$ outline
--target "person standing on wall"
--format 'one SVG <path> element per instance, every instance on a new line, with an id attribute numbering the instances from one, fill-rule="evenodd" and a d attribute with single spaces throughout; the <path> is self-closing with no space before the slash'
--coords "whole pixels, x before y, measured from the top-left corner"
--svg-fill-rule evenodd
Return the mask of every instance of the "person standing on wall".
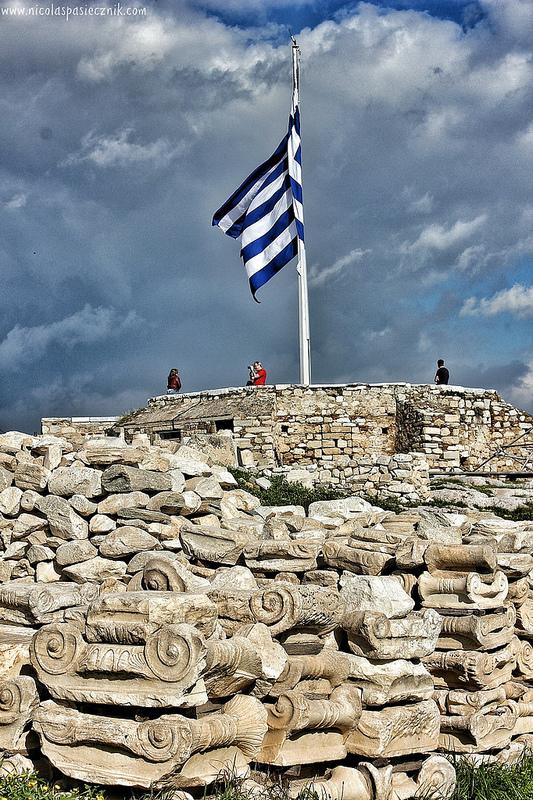
<path id="1" fill-rule="evenodd" d="M 444 360 L 440 358 L 437 362 L 437 372 L 436 370 L 434 381 L 436 385 L 448 385 L 449 381 L 449 373 L 448 369 L 444 365 Z"/>
<path id="2" fill-rule="evenodd" d="M 267 373 L 260 361 L 255 361 L 252 365 L 248 367 L 249 373 L 249 379 L 246 385 L 253 386 L 264 385 L 266 382 Z"/>
<path id="3" fill-rule="evenodd" d="M 181 380 L 179 374 L 178 369 L 172 368 L 168 376 L 167 383 L 167 394 L 175 393 L 179 392 L 181 388 Z"/>

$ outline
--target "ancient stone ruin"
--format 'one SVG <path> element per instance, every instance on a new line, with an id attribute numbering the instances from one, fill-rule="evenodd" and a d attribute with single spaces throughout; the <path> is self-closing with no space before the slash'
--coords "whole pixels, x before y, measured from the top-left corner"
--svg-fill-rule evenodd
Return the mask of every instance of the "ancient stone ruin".
<path id="1" fill-rule="evenodd" d="M 455 774 L 450 753 L 510 763 L 533 744 L 533 598 L 531 594 L 533 522 L 507 522 L 487 512 L 419 507 L 395 515 L 356 496 L 299 507 L 264 507 L 256 497 L 238 488 L 232 474 L 211 456 L 172 441 L 165 447 L 113 438 L 88 439 L 79 448 L 58 436 L 0 435 L 0 745 L 4 755 L 1 770 L 21 770 L 48 763 L 64 775 L 94 783 L 147 788 L 172 787 L 201 795 L 224 769 L 244 777 L 252 790 L 273 775 L 287 781 L 293 797 L 309 784 L 323 800 L 404 800 L 438 791 L 445 799 L 453 789 Z"/>

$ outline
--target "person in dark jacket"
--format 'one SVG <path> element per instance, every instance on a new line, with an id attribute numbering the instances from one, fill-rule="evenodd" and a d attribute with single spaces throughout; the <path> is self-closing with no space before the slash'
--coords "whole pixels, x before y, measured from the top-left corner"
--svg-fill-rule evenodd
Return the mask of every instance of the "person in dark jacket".
<path id="1" fill-rule="evenodd" d="M 436 385 L 447 385 L 449 382 L 449 373 L 448 369 L 444 365 L 444 360 L 440 358 L 437 362 L 437 370 L 435 376 L 434 381 Z"/>
<path id="2" fill-rule="evenodd" d="M 178 370 L 176 368 L 172 368 L 168 376 L 167 383 L 167 393 L 176 393 L 180 391 L 181 387 L 181 381 Z"/>

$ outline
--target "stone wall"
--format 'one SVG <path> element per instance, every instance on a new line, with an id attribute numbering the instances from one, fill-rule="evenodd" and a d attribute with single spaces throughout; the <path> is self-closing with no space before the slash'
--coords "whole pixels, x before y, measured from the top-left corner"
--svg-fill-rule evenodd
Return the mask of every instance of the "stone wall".
<path id="1" fill-rule="evenodd" d="M 504 446 L 510 444 L 532 427 L 533 418 L 503 401 L 494 390 L 402 384 L 350 385 L 301 387 L 292 385 L 230 389 L 152 398 L 147 406 L 129 417 L 124 426 L 125 436 L 130 437 L 137 431 L 146 431 L 153 439 L 175 435 L 178 440 L 191 429 L 215 432 L 222 426 L 232 429 L 240 461 L 245 466 L 269 467 L 298 465 L 302 467 L 315 466 L 322 482 L 334 485 L 346 484 L 359 473 L 359 464 L 366 459 L 412 452 L 424 453 L 432 471 L 448 471 L 455 468 L 474 469 Z M 507 453 L 501 453 L 486 466 L 487 471 L 516 471 L 519 463 Z M 517 446 L 513 454 L 526 458 L 528 450 Z"/>
<path id="2" fill-rule="evenodd" d="M 66 439 L 76 446 L 80 446 L 88 439 L 106 435 L 113 427 L 120 418 L 117 416 L 108 416 L 106 417 L 67 417 L 45 418 L 41 419 L 41 432 L 45 435 L 55 435 Z"/>

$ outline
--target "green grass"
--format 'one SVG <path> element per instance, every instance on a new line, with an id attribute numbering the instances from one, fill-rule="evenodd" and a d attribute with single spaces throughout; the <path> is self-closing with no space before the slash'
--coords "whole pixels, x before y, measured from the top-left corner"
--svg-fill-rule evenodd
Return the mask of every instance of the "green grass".
<path id="1" fill-rule="evenodd" d="M 531 800 L 533 796 L 533 755 L 527 755 L 516 764 L 510 766 L 487 763 L 476 766 L 466 757 L 459 760 L 455 763 L 457 778 L 457 786 L 450 800 Z"/>
<path id="2" fill-rule="evenodd" d="M 310 504 L 314 502 L 341 499 L 349 496 L 349 493 L 323 486 L 317 486 L 311 489 L 304 486 L 300 483 L 293 483 L 288 481 L 281 475 L 275 475 L 270 478 L 271 486 L 267 489 L 263 489 L 256 484 L 252 475 L 246 470 L 231 468 L 231 472 L 237 480 L 239 487 L 258 497 L 262 505 L 269 506 L 298 505 L 303 506 L 307 512 Z"/>
<path id="3" fill-rule="evenodd" d="M 454 760 L 457 777 L 457 785 L 451 797 L 443 797 L 434 793 L 429 796 L 421 796 L 419 800 L 533 800 L 533 755 L 527 753 L 518 763 L 509 766 L 487 763 L 476 765 L 466 756 Z M 5 776 L 0 778 L 0 800 L 164 800 L 172 796 L 172 791 L 137 793 L 129 789 L 92 787 L 69 788 L 66 779 L 52 783 L 31 774 Z M 204 799 L 223 800 L 252 800 L 256 797 L 246 787 L 243 780 L 227 774 L 221 774 L 220 779 L 205 790 Z M 288 786 L 277 777 L 265 783 L 264 790 L 259 796 L 259 800 L 289 800 Z M 298 800 L 317 800 L 317 795 L 308 789 L 303 789 Z"/>
<path id="4" fill-rule="evenodd" d="M 528 521 L 533 520 L 533 503 L 530 503 L 520 506 L 513 510 L 508 510 L 496 507 L 490 507 L 482 509 L 485 511 L 489 511 L 504 519 L 516 521 Z"/>

